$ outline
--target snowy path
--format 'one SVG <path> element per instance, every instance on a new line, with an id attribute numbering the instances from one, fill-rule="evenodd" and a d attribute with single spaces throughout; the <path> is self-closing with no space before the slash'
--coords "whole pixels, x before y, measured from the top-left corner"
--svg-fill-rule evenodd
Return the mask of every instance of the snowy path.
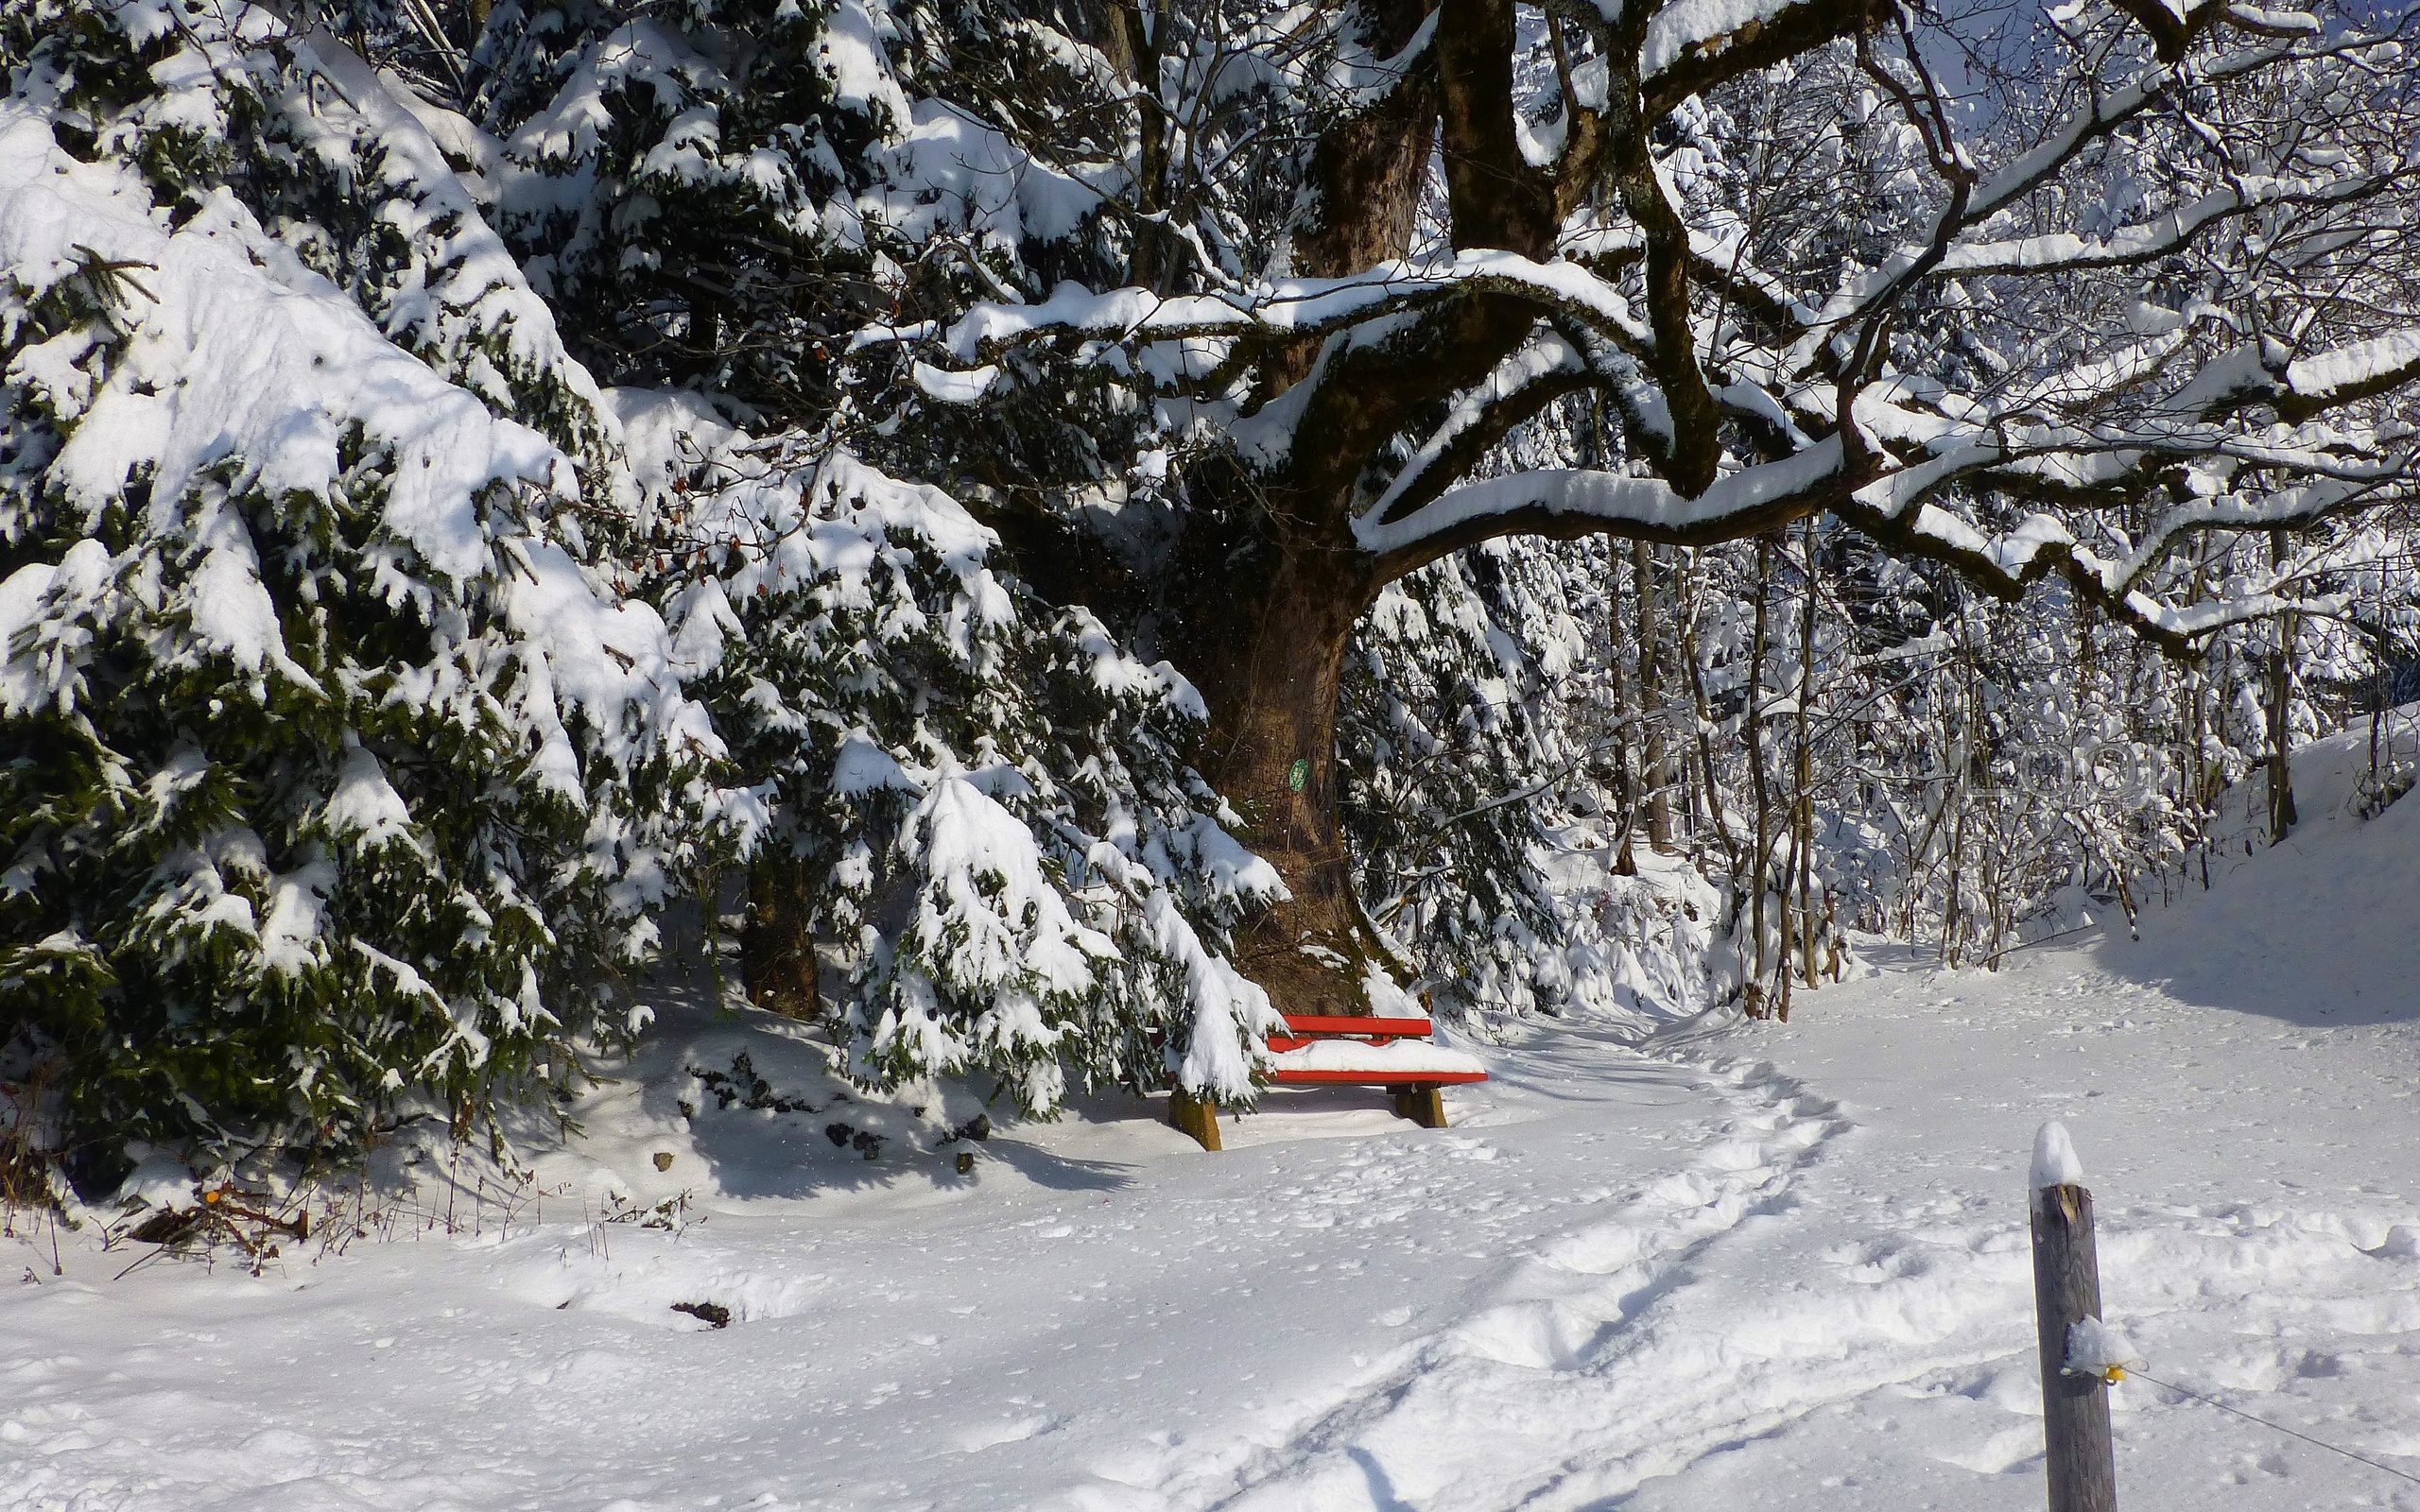
<path id="1" fill-rule="evenodd" d="M 1646 1336 L 1638 1322 L 1689 1278 L 1689 1265 L 1724 1236 L 1782 1211 L 1793 1173 L 1840 1125 L 1831 1108 L 1760 1064 L 1718 1067 L 1695 1080 L 1697 1091 L 1725 1106 L 1683 1163 L 1599 1213 L 1540 1236 L 1530 1254 L 1474 1289 L 1471 1308 L 1400 1354 L 1345 1401 L 1289 1427 L 1278 1444 L 1243 1443 L 1221 1454 L 1175 1456 L 1135 1506 L 1336 1506 L 1489 1503 L 1515 1505 L 1521 1483 L 1563 1479 L 1559 1458 L 1575 1424 L 1540 1399 L 1541 1390 L 1567 1396 Z"/>
<path id="2" fill-rule="evenodd" d="M 1601 1027 L 1542 1026 L 1491 1057 L 1497 1079 L 1455 1098 L 1456 1129 L 1411 1130 L 1356 1091 L 1281 1096 L 1205 1157 L 1134 1101 L 991 1143 L 973 1182 L 895 1176 L 814 1197 L 745 1195 L 735 1164 L 707 1220 L 680 1235 L 565 1221 L 558 1204 L 510 1234 L 367 1245 L 252 1278 L 163 1263 L 112 1280 L 128 1255 L 9 1248 L 26 1281 L 0 1289 L 0 1509 L 1046 1509 L 1049 1512 L 1494 1512 L 1513 1508 L 2036 1508 L 2041 1499 L 2022 1184 L 2031 1129 L 2049 1115 L 2074 1129 L 2100 1201 L 2108 1307 L 2166 1376 L 2420 1474 L 2420 807 L 2357 827 L 2325 822 L 2147 921 L 2145 937 L 2035 949 L 1995 974 L 1883 959 L 1881 975 L 1805 997 L 1789 1027 L 1677 1028 L 1641 1045 Z M 2134 1383 L 2117 1393 L 2121 1492 L 2131 1507 L 2420 1506 L 2417 1487 Z M 707 1332 L 670 1303 L 723 1303 L 740 1321 Z M 661 1140 L 634 1121 L 626 1156 Z"/>
<path id="3" fill-rule="evenodd" d="M 1571 1034 L 1502 1057 L 1499 1082 L 1455 1132 L 1413 1132 L 1349 1091 L 1288 1099 L 1288 1111 L 1245 1123 L 1226 1156 L 1203 1157 L 1137 1105 L 1123 1121 L 1074 1125 L 994 1147 L 1000 1160 L 970 1194 L 842 1213 L 724 1211 L 682 1235 L 555 1224 L 499 1242 L 357 1245 L 345 1259 L 252 1280 L 159 1264 L 108 1282 L 126 1254 L 77 1256 L 77 1278 L 0 1293 L 9 1351 L 0 1367 L 0 1507 L 685 1505 L 769 1492 L 781 1506 L 1011 1505 L 1059 1482 L 1074 1505 L 1183 1505 L 1271 1474 L 1269 1453 L 1441 1361 L 1542 1360 L 1585 1300 L 1536 1297 L 1523 1254 L 1546 1246 L 1560 1275 L 1591 1275 L 1610 1319 L 1646 1297 L 1693 1248 L 1768 1201 L 1828 1125 L 1775 1081 L 1646 1060 L 1606 1039 Z M 672 1300 L 730 1304 L 745 1321 L 723 1332 L 694 1332 Z"/>

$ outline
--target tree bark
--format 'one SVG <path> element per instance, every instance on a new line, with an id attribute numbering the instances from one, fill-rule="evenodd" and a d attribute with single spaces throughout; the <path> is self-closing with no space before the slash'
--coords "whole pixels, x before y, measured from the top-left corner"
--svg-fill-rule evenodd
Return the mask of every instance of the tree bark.
<path id="1" fill-rule="evenodd" d="M 1802 591 L 1799 682 L 1794 718 L 1794 846 L 1802 975 L 1806 988 L 1817 988 L 1816 932 L 1812 926 L 1813 769 L 1810 717 L 1816 646 L 1818 587 L 1813 520 L 1803 523 Z"/>
<path id="2" fill-rule="evenodd" d="M 1437 92 L 1431 69 L 1425 60 L 1375 107 L 1323 132 L 1314 148 L 1310 173 L 1321 193 L 1312 222 L 1295 234 L 1293 249 L 1295 267 L 1308 277 L 1342 276 L 1406 254 L 1409 247 L 1437 109 Z M 1358 7 L 1363 43 L 1376 58 L 1392 57 L 1412 41 L 1431 6 L 1420 0 L 1362 0 Z"/>
<path id="3" fill-rule="evenodd" d="M 1674 779 L 1668 757 L 1664 698 L 1660 668 L 1662 635 L 1657 613 L 1658 588 L 1652 569 L 1653 545 L 1642 540 L 1632 542 L 1632 561 L 1635 601 L 1637 666 L 1643 756 L 1642 768 L 1651 850 L 1659 854 L 1668 854 L 1674 850 L 1669 797 Z"/>
<path id="4" fill-rule="evenodd" d="M 1244 820 L 1241 838 L 1274 866 L 1290 895 L 1237 932 L 1237 964 L 1286 1013 L 1368 1013 L 1370 977 L 1406 972 L 1360 907 L 1338 819 L 1337 692 L 1355 624 L 1385 583 L 1471 542 L 1442 530 L 1390 555 L 1359 550 L 1353 526 L 1374 472 L 1409 430 L 1433 424 L 1432 406 L 1480 383 L 1534 331 L 1544 312 L 1535 301 L 1500 291 L 1458 297 L 1384 342 L 1281 337 L 1256 360 L 1250 409 L 1313 384 L 1290 416 L 1285 462 L 1254 472 L 1228 457 L 1189 473 L 1191 537 L 1138 596 L 1154 604 L 1162 644 L 1202 694 L 1211 717 L 1199 767 Z M 1630 139 L 1614 177 L 1651 233 L 1646 257 L 1658 369 L 1679 431 L 1665 473 L 1692 496 L 1714 481 L 1720 421 L 1695 359 L 1685 228 L 1653 174 L 1645 133 L 1679 100 L 1644 101 L 1634 73 L 1614 83 L 1604 119 L 1582 110 L 1562 164 L 1544 168 L 1526 160 L 1512 77 L 1521 37 L 1514 0 L 1354 0 L 1347 26 L 1374 58 L 1406 57 L 1403 75 L 1318 128 L 1301 212 L 1288 228 L 1287 270 L 1314 279 L 1354 274 L 1409 253 L 1430 163 L 1441 163 L 1452 245 L 1548 259 L 1571 196 L 1598 190 L 1608 122 Z M 1775 33 L 1842 35 L 1863 23 L 1864 9 L 1804 6 Z M 1599 528 L 1582 518 L 1504 518 L 1472 523 L 1470 541 L 1519 531 L 1576 535 Z M 1140 70 L 1145 50 L 1136 5 L 1102 0 L 1115 9 L 1112 56 Z M 1656 843 L 1668 847 L 1672 748 L 1666 737 L 1654 775 Z M 1690 92 L 1720 82 L 1747 58 L 1745 36 L 1718 58 L 1689 66 Z M 1644 8 L 1630 12 L 1615 53 L 1635 59 L 1648 18 Z M 1481 449 L 1503 431 L 1477 427 L 1468 444 Z M 1390 507 L 1403 513 L 1426 502 L 1416 489 Z M 1534 411 L 1514 404 L 1498 416 L 1505 426 Z M 1766 526 L 1816 506 L 1798 499 Z M 1528 393 L 1533 405 L 1560 391 L 1543 385 Z M 1428 45 L 1407 51 L 1431 22 Z"/>
<path id="5" fill-rule="evenodd" d="M 2286 613 L 2276 622 L 2274 649 L 2270 659 L 2267 719 L 2270 748 L 2268 792 L 2272 845 L 2282 844 L 2298 821 L 2291 779 L 2291 747 L 2292 644 L 2295 633 L 2294 616 Z M 2282 566 L 2288 555 L 2283 531 L 2271 532 L 2272 566 Z"/>
<path id="6" fill-rule="evenodd" d="M 1713 722 L 1711 706 L 1705 692 L 1696 634 L 1699 578 L 1693 556 L 1685 559 L 1683 603 L 1680 607 L 1679 648 L 1682 670 L 1691 699 L 1699 776 L 1698 787 L 1704 800 L 1707 823 L 1725 857 L 1728 885 L 1736 896 L 1742 863 L 1722 804 L 1710 732 Z"/>
<path id="7" fill-rule="evenodd" d="M 1245 821 L 1240 838 L 1276 868 L 1290 896 L 1252 921 L 1236 938 L 1237 966 L 1287 1013 L 1350 1016 L 1373 1011 L 1364 982 L 1374 963 L 1389 977 L 1403 970 L 1361 908 L 1338 820 L 1337 707 L 1342 666 L 1356 623 L 1381 586 L 1367 556 L 1348 549 L 1281 541 L 1268 546 L 1273 559 L 1261 581 L 1226 597 L 1225 611 L 1202 616 L 1188 671 L 1210 710 L 1203 772 Z"/>
<path id="8" fill-rule="evenodd" d="M 802 1020 L 815 1019 L 819 1003 L 817 960 L 810 928 L 806 879 L 775 842 L 770 842 L 748 868 L 746 914 L 739 939 L 742 986 L 748 1000 L 756 1006 Z"/>
<path id="9" fill-rule="evenodd" d="M 1342 277 L 1408 254 L 1414 228 L 1426 160 L 1434 137 L 1439 94 L 1433 63 L 1425 57 L 1378 104 L 1322 131 L 1313 148 L 1308 176 L 1317 191 L 1307 222 L 1296 228 L 1289 249 L 1294 271 L 1307 277 Z M 1357 9 L 1363 44 L 1376 58 L 1398 54 L 1415 36 L 1434 0 L 1361 0 Z M 1270 364 L 1270 391 L 1281 391 L 1309 373 L 1320 344 L 1301 341 Z"/>
<path id="10" fill-rule="evenodd" d="M 1767 967 L 1767 922 L 1773 840 L 1772 809 L 1762 730 L 1764 701 L 1763 669 L 1767 644 L 1772 554 L 1771 537 L 1760 537 L 1757 541 L 1755 599 L 1747 670 L 1747 697 L 1743 717 L 1754 809 L 1754 857 L 1748 881 L 1754 890 L 1751 906 L 1752 945 L 1742 992 L 1743 1006 L 1749 1017 L 1766 1017 L 1764 980 Z"/>
<path id="11" fill-rule="evenodd" d="M 1616 875 L 1635 875 L 1637 871 L 1633 846 L 1641 784 L 1637 758 L 1633 737 L 1634 723 L 1642 719 L 1642 706 L 1634 695 L 1634 681 L 1623 674 L 1621 645 L 1624 637 L 1617 584 L 1608 584 L 1608 671 L 1612 702 L 1614 752 L 1613 783 L 1621 816 L 1617 839 L 1609 834 L 1609 865 Z"/>

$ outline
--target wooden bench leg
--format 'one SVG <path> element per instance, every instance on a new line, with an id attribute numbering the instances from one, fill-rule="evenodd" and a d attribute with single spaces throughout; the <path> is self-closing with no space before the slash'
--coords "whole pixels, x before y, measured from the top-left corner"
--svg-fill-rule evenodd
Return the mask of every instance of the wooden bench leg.
<path id="1" fill-rule="evenodd" d="M 1428 1128 L 1445 1128 L 1448 1125 L 1442 1099 L 1442 1088 L 1435 1084 L 1425 1084 L 1398 1090 L 1393 1094 L 1395 1115 Z"/>
<path id="2" fill-rule="evenodd" d="M 1197 1099 L 1180 1087 L 1171 1092 L 1169 1121 L 1178 1129 L 1195 1140 L 1208 1152 L 1219 1152 L 1222 1148 L 1218 1125 L 1216 1106 Z"/>

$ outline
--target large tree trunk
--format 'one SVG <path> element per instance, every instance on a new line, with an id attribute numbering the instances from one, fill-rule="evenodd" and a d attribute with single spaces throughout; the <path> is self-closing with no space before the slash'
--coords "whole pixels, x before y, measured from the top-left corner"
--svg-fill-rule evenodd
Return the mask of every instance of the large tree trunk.
<path id="1" fill-rule="evenodd" d="M 781 841 L 768 840 L 748 868 L 746 914 L 739 939 L 742 984 L 748 1000 L 756 1006 L 804 1021 L 819 1016 L 818 968 L 813 936 L 808 924 L 810 906 L 807 878 Z"/>
<path id="2" fill-rule="evenodd" d="M 1299 496 L 1270 500 L 1250 486 L 1236 488 L 1228 519 L 1247 523 L 1248 545 L 1213 535 L 1186 553 L 1169 597 L 1182 607 L 1179 664 L 1202 694 L 1212 715 L 1201 769 L 1247 823 L 1241 838 L 1277 869 L 1290 896 L 1247 925 L 1236 940 L 1237 966 L 1284 1013 L 1350 1016 L 1373 1011 L 1365 983 L 1373 966 L 1391 979 L 1409 970 L 1388 950 L 1359 903 L 1340 826 L 1336 726 L 1341 669 L 1356 624 L 1384 583 L 1375 561 L 1350 542 L 1350 489 L 1374 440 L 1312 422 L 1297 438 L 1300 472 L 1313 480 Z M 1320 195 L 1291 246 L 1293 270 L 1309 277 L 1343 277 L 1409 252 L 1439 110 L 1439 81 L 1426 67 L 1418 67 L 1374 108 L 1339 121 L 1321 134 L 1309 169 Z M 1360 41 L 1377 57 L 1392 56 L 1412 41 L 1436 0 L 1359 0 Z M 1268 366 L 1272 394 L 1305 377 L 1320 348 L 1305 340 Z"/>
<path id="3" fill-rule="evenodd" d="M 1290 895 L 1248 925 L 1237 940 L 1237 965 L 1284 1012 L 1324 1016 L 1372 1012 L 1364 982 L 1373 965 L 1390 977 L 1402 970 L 1360 908 L 1340 827 L 1336 722 L 1341 671 L 1356 622 L 1379 587 L 1367 556 L 1350 550 L 1291 542 L 1270 543 L 1256 585 L 1221 574 L 1217 604 L 1202 603 L 1191 617 L 1192 651 L 1184 665 L 1211 710 L 1202 769 L 1245 821 L 1241 838 L 1277 869 Z"/>

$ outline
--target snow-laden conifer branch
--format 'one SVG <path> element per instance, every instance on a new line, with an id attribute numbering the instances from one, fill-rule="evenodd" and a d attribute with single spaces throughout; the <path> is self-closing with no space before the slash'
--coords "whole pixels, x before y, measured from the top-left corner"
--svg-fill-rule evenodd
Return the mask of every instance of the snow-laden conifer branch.
<path id="1" fill-rule="evenodd" d="M 2407 386 L 2420 381 L 2401 62 L 2343 28 L 2204 4 L 2174 39 L 2101 3 L 2070 9 L 1961 117 L 1926 68 L 1963 23 L 1936 9 L 1770 0 L 1067 8 L 962 0 L 946 27 L 867 3 L 491 11 L 477 41 L 370 6 L 299 35 L 263 10 L 23 0 L 0 31 L 28 60 L 9 95 L 94 172 L 120 173 L 148 241 L 86 232 L 1 296 L 0 527 L 21 570 L 0 587 L 7 708 L 59 762 L 0 771 L 0 985 L 41 969 L 95 1023 L 162 1002 L 336 1026 L 257 1084 L 349 1117 L 421 1092 L 475 1099 L 567 1035 L 638 1023 L 614 975 L 647 952 L 652 906 L 720 868 L 748 868 L 742 980 L 755 1001 L 815 1019 L 861 1081 L 984 1073 L 1036 1112 L 1085 1079 L 1246 1100 L 1274 1008 L 1392 1001 L 1363 965 L 1407 954 L 1476 1001 L 1642 989 L 1618 936 L 1671 937 L 1655 990 L 1677 1002 L 1738 981 L 1690 970 L 1789 868 L 1772 848 L 1776 731 L 1797 723 L 1806 771 L 1905 784 L 2059 765 L 2076 824 L 2028 850 L 2018 909 L 2182 840 L 2211 773 L 2098 785 L 2091 703 L 2142 684 L 2191 703 L 2194 760 L 2298 714 L 2273 666 L 2348 593 L 2395 645 L 2395 529 L 2341 518 L 2410 490 Z M 1585 966 L 1530 858 L 1571 778 L 1593 822 L 1685 790 L 1735 896 L 1650 926 L 1642 890 L 1599 919 Z M 1803 940 L 1828 865 L 1862 927 L 1893 886 L 1963 907 L 1979 873 L 1933 846 L 1964 789 L 1894 832 L 1869 794 L 1793 840 Z M 212 325 L 189 345 L 260 385 L 183 393 L 172 337 L 212 310 L 250 318 L 258 352 Z M 2211 699 L 2118 646 L 2114 627 L 2210 644 Z M 410 532 L 416 471 L 468 498 L 458 563 Z M 306 392 L 280 376 L 317 321 L 350 369 Z M 1596 763 L 1606 730 L 1643 740 L 1610 797 Z M 376 402 L 375 386 L 460 443 L 439 455 Z M 1519 536 L 1696 542 L 1692 553 L 1514 541 Z"/>
<path id="2" fill-rule="evenodd" d="M 803 919 L 846 982 L 818 986 L 853 1075 L 875 1085 L 984 1070 L 1003 1076 L 1022 1108 L 1042 1114 L 1057 1108 L 1072 1075 L 1147 1086 L 1172 1075 L 1196 1093 L 1244 1103 L 1270 1006 L 1225 957 L 1223 933 L 1239 910 L 1281 888 L 1273 870 L 1232 838 L 1220 804 L 1177 757 L 1176 741 L 1204 714 L 1199 692 L 1167 662 L 1140 662 L 1080 608 L 1044 617 L 994 567 L 1000 539 L 942 489 L 892 477 L 838 443 L 750 438 L 688 396 L 617 390 L 612 397 L 652 507 L 674 520 L 691 559 L 666 579 L 681 660 L 746 765 L 767 774 L 768 833 L 758 865 L 804 882 Z"/>
<path id="3" fill-rule="evenodd" d="M 619 593 L 596 546 L 614 530 L 611 422 L 513 258 L 389 79 L 329 38 L 302 39 L 259 7 L 177 14 L 125 3 L 39 37 L 34 70 L 73 105 L 30 90 L 0 105 L 0 331 L 14 466 L 0 484 L 0 516 L 19 567 L 0 592 L 0 716 L 21 747 L 51 753 L 0 775 L 0 840 L 11 857 L 4 927 L 67 935 L 91 969 L 87 997 L 4 990 L 96 1081 L 80 1112 L 172 1138 L 347 1143 L 412 1097 L 466 1117 L 527 1077 L 573 1075 L 572 1039 L 607 1045 L 645 1024 L 617 973 L 650 952 L 658 908 L 730 808 L 709 773 L 725 749 L 683 681 L 662 617 Z M 102 1061 L 212 1054 L 238 1094 L 126 1101 Z"/>

